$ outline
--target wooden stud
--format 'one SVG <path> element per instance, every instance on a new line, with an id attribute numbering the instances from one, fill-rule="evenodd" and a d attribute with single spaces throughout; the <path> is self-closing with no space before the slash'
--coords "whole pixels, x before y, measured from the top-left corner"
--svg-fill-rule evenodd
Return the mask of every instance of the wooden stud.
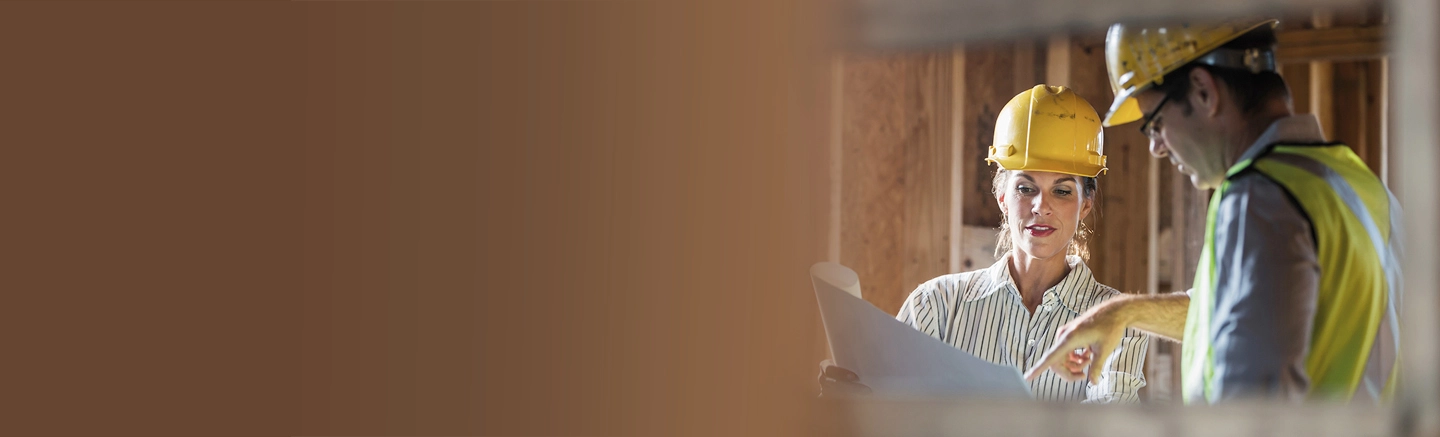
<path id="1" fill-rule="evenodd" d="M 1313 61 L 1310 67 L 1310 113 L 1317 117 L 1327 140 L 1333 140 L 1335 134 L 1334 130 L 1333 75 L 1333 63 L 1326 61 Z M 1315 29 L 1327 29 L 1332 26 L 1334 19 L 1334 11 L 1324 10 L 1316 10 L 1313 15 L 1312 24 Z"/>
<path id="2" fill-rule="evenodd" d="M 1276 52 L 1277 62 L 1286 63 L 1321 61 L 1341 61 L 1374 59 L 1384 56 L 1386 52 L 1386 33 L 1388 29 L 1383 26 L 1363 26 L 1290 30 L 1277 32 L 1276 36 L 1278 41 Z"/>
<path id="3" fill-rule="evenodd" d="M 840 263 L 842 244 L 841 240 L 842 212 L 843 145 L 844 107 L 844 56 L 837 56 L 832 60 L 831 71 L 831 90 L 830 138 L 829 204 L 830 208 L 829 219 L 827 261 Z"/>
<path id="4" fill-rule="evenodd" d="M 951 273 L 963 271 L 961 248 L 965 245 L 963 226 L 965 222 L 965 199 L 967 192 L 964 187 L 967 180 L 965 160 L 969 155 L 965 153 L 966 123 L 965 104 L 966 92 L 966 52 L 963 45 L 958 45 L 951 50 L 951 130 L 950 143 L 951 153 L 951 175 L 950 228 L 949 261 L 948 266 Z"/>
<path id="5" fill-rule="evenodd" d="M 1387 172 L 1387 145 L 1385 141 L 1386 117 L 1385 109 L 1387 97 L 1385 93 L 1385 85 L 1386 79 L 1382 59 L 1363 62 L 1361 71 L 1363 82 L 1361 99 L 1364 117 L 1362 125 L 1364 129 L 1363 138 L 1371 155 L 1366 162 L 1374 172 L 1384 178 Z"/>
<path id="6" fill-rule="evenodd" d="M 1013 67 L 1012 71 L 1013 75 L 1013 87 L 1016 94 L 1039 83 L 1035 73 L 1035 65 L 1036 45 L 1033 41 L 1027 40 L 1019 40 L 1014 43 Z"/>
<path id="7" fill-rule="evenodd" d="M 1345 114 L 1336 118 L 1333 114 L 1330 122 L 1332 126 L 1330 130 L 1333 134 L 1329 139 L 1347 144 L 1364 160 L 1369 163 L 1371 154 L 1365 136 L 1366 107 L 1363 103 L 1364 85 L 1363 70 L 1358 62 L 1337 62 L 1332 64 L 1333 68 L 1332 97 L 1332 112 Z"/>
<path id="8" fill-rule="evenodd" d="M 963 144 L 960 151 L 965 154 L 964 161 L 965 168 L 964 225 L 998 228 L 1000 221 L 1000 210 L 994 199 L 991 183 L 994 167 L 987 165 L 984 160 L 993 141 L 994 124 L 1000 110 L 1019 90 L 1015 88 L 1013 77 L 1014 59 L 1013 46 L 1008 44 L 967 45 L 965 60 L 966 81 L 963 112 L 965 119 Z M 984 266 L 968 266 L 975 269 Z"/>
<path id="9" fill-rule="evenodd" d="M 1380 98 L 1380 103 L 1378 104 L 1380 120 L 1376 130 L 1378 131 L 1382 158 L 1382 165 L 1380 175 L 1387 185 L 1391 185 L 1392 163 L 1393 156 L 1390 152 L 1390 140 L 1393 129 L 1391 122 L 1391 112 L 1394 102 L 1390 97 L 1390 81 L 1389 58 L 1377 60 L 1379 71 L 1379 89 L 1377 94 Z"/>
<path id="10" fill-rule="evenodd" d="M 1143 293 L 1149 289 L 1148 250 L 1150 236 L 1146 233 L 1148 218 L 1149 163 L 1148 140 L 1131 124 L 1104 129 L 1108 171 L 1098 179 L 1100 188 L 1093 211 L 1086 221 L 1095 232 L 1090 243 L 1091 258 L 1088 263 L 1099 282 L 1129 293 Z M 1074 36 L 1069 47 L 1070 84 L 1077 94 L 1092 104 L 1102 113 L 1107 110 L 1113 97 L 1104 60 L 1104 33 L 1098 33 Z"/>
<path id="11" fill-rule="evenodd" d="M 916 78 L 919 102 L 912 102 L 921 108 L 913 114 L 916 118 L 906 135 L 913 135 L 913 143 L 905 145 L 903 178 L 900 182 L 904 193 L 902 239 L 902 272 L 894 306 L 886 307 L 893 315 L 904 298 L 919 284 L 949 272 L 950 207 L 952 179 L 951 174 L 952 153 L 951 124 L 951 58 L 947 52 L 934 52 L 923 55 Z"/>
<path id="12" fill-rule="evenodd" d="M 1283 64 L 1280 73 L 1289 87 L 1292 101 L 1292 110 L 1298 113 L 1311 113 L 1310 66 L 1310 62 Z"/>
<path id="13" fill-rule="evenodd" d="M 1326 140 L 1334 140 L 1335 136 L 1334 123 L 1334 97 L 1333 93 L 1334 73 L 1334 65 L 1327 61 L 1310 62 L 1309 92 L 1310 102 L 1309 113 L 1314 114 L 1319 121 Z"/>
<path id="14" fill-rule="evenodd" d="M 1071 38 L 1067 33 L 1051 37 L 1047 42 L 1046 65 L 1046 77 L 1045 82 L 1050 85 L 1057 85 L 1070 86 L 1070 50 Z M 1096 103 L 1097 111 L 1102 110 L 1102 105 Z"/>

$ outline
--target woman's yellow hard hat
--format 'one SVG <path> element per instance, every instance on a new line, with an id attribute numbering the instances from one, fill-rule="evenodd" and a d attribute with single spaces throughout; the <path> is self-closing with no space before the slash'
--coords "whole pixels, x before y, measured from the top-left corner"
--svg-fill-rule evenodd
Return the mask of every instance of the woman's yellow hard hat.
<path id="1" fill-rule="evenodd" d="M 992 162 L 1007 170 L 1028 170 L 1054 172 L 1090 177 L 1094 177 L 1105 171 L 1106 157 L 1103 153 L 1103 131 L 1100 118 L 1094 108 L 1070 89 L 1062 86 L 1049 86 L 1041 84 L 1020 93 L 1010 100 L 1001 111 L 996 122 L 993 145 L 989 147 L 987 162 Z"/>

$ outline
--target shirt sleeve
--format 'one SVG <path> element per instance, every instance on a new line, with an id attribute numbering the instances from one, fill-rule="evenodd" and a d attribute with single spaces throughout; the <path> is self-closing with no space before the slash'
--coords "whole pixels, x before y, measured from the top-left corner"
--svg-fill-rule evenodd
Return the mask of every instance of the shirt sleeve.
<path id="1" fill-rule="evenodd" d="M 1305 368 L 1317 301 L 1320 273 L 1312 226 L 1290 195 L 1276 183 L 1256 172 L 1235 177 L 1219 205 L 1215 234 L 1216 289 L 1210 336 L 1213 352 L 1212 396 L 1218 400 L 1258 397 L 1299 400 L 1308 392 L 1309 381 Z"/>
<path id="2" fill-rule="evenodd" d="M 946 340 L 942 338 L 940 326 L 943 318 L 939 296 L 943 294 L 939 290 L 937 281 L 931 280 L 919 285 L 902 304 L 896 318 L 900 321 L 909 325 L 925 334 L 942 341 Z"/>
<path id="3" fill-rule="evenodd" d="M 1144 377 L 1144 364 L 1150 336 L 1132 328 L 1127 329 L 1118 347 L 1107 360 L 1097 384 L 1091 384 L 1086 386 L 1086 399 L 1083 403 L 1135 403 L 1140 401 L 1138 391 L 1146 385 Z"/>

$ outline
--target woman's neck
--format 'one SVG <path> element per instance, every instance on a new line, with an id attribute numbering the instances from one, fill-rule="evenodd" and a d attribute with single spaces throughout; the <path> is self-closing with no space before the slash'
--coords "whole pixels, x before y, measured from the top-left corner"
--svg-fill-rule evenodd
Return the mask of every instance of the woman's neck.
<path id="1" fill-rule="evenodd" d="M 1069 265 L 1064 255 L 1053 256 L 1047 259 L 1034 258 L 1019 250 L 1012 250 L 1009 266 L 1011 277 L 1026 307 L 1033 313 L 1042 301 L 1044 292 L 1059 283 L 1069 272 Z"/>

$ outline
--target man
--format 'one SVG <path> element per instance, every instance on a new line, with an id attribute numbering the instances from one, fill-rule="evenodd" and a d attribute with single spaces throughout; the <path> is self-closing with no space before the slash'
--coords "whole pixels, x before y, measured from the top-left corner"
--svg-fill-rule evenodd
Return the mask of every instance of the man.
<path id="1" fill-rule="evenodd" d="M 1115 99 L 1103 123 L 1108 127 L 1140 120 L 1154 156 L 1168 158 L 1199 190 L 1213 189 L 1200 261 L 1192 291 L 1155 296 L 1130 295 L 1100 304 L 1057 331 L 1057 341 L 1025 376 L 1031 379 L 1050 369 L 1067 376 L 1088 366 L 1092 381 L 1127 326 L 1183 342 L 1182 366 L 1183 396 L 1188 404 L 1251 397 L 1348 401 L 1352 399 L 1384 400 L 1393 393 L 1398 367 L 1398 321 L 1396 317 L 1400 284 L 1397 250 L 1400 210 L 1383 184 L 1346 145 L 1326 142 L 1314 116 L 1293 114 L 1287 85 L 1274 69 L 1274 20 L 1214 24 L 1144 27 L 1115 24 L 1107 35 L 1106 59 Z"/>

